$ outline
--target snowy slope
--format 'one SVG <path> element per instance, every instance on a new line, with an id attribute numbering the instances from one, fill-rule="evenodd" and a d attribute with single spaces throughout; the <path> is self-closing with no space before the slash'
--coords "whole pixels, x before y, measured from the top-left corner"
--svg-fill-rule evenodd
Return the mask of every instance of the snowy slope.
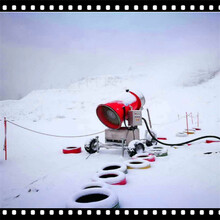
<path id="1" fill-rule="evenodd" d="M 219 72 L 209 77 L 207 73 L 202 75 L 202 80 L 197 80 L 195 84 L 190 77 L 186 77 L 181 73 L 174 76 L 170 73 L 155 75 L 150 72 L 142 75 L 124 75 L 96 76 L 83 79 L 73 84 L 68 89 L 59 89 L 35 91 L 18 101 L 10 100 L 0 102 L 0 120 L 5 116 L 9 120 L 26 127 L 42 132 L 60 135 L 78 135 L 91 133 L 104 130 L 105 126 L 98 120 L 95 111 L 98 104 L 113 100 L 127 88 L 131 89 L 139 89 L 145 96 L 146 102 L 143 116 L 147 118 L 146 107 L 150 110 L 153 128 L 159 136 L 164 136 L 168 138 L 168 142 L 173 143 L 208 134 L 220 136 L 220 76 Z M 44 136 L 27 131 L 8 123 L 8 160 L 4 162 L 4 151 L 0 155 L 1 197 L 0 207 L 37 208 L 44 207 L 56 207 L 63 208 L 71 195 L 79 190 L 84 183 L 89 182 L 96 171 L 102 166 L 110 162 L 122 162 L 130 158 L 126 153 L 123 159 L 120 150 L 110 149 L 101 149 L 99 153 L 90 156 L 84 151 L 83 146 L 87 138 L 59 138 Z M 127 184 L 123 186 L 110 186 L 118 195 L 121 208 L 131 208 L 138 207 L 142 208 L 161 207 L 169 208 L 188 207 L 192 208 L 201 207 L 220 207 L 220 153 L 216 153 L 205 155 L 204 152 L 211 151 L 220 151 L 220 143 L 205 144 L 203 140 L 188 146 L 184 146 L 176 148 L 168 148 L 170 154 L 166 157 L 159 158 L 153 163 L 151 168 L 147 170 L 129 170 L 127 177 Z M 192 112 L 194 116 L 199 112 L 201 130 L 192 136 L 184 138 L 176 137 L 176 133 L 186 128 L 185 118 L 178 119 L 178 115 L 182 117 L 186 112 Z M 61 152 L 64 147 L 73 145 L 82 146 L 83 153 L 74 155 L 65 155 Z M 3 121 L 0 121 L 0 146 L 3 146 Z M 189 119 L 190 128 L 196 124 L 196 116 L 193 125 Z M 141 126 L 142 138 L 146 127 Z M 100 140 L 104 141 L 104 136 L 100 133 Z"/>

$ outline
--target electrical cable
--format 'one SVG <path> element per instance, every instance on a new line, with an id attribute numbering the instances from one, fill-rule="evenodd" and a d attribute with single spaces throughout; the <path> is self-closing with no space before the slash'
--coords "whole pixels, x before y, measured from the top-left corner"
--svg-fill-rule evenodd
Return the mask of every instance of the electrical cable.
<path id="1" fill-rule="evenodd" d="M 154 140 L 163 145 L 170 146 L 179 146 L 190 143 L 196 141 L 197 141 L 201 139 L 210 138 L 214 138 L 220 140 L 220 137 L 212 135 L 202 136 L 188 141 L 180 143 L 172 144 L 162 142 L 156 138 L 154 136 L 151 132 L 151 131 L 147 123 L 146 119 L 142 117 L 142 119 L 144 122 L 149 133 Z"/>

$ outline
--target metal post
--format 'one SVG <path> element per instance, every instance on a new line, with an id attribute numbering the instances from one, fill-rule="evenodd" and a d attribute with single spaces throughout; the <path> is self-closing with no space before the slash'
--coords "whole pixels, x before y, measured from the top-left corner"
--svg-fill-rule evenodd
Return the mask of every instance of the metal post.
<path id="1" fill-rule="evenodd" d="M 7 121 L 5 116 L 4 119 L 4 123 L 5 137 L 4 144 L 5 156 L 5 160 L 7 160 Z"/>
<path id="2" fill-rule="evenodd" d="M 188 134 L 188 115 L 186 111 L 186 120 L 187 132 L 187 136 Z"/>
<path id="3" fill-rule="evenodd" d="M 152 129 L 151 119 L 150 118 L 150 114 L 148 109 L 147 107 L 147 111 L 149 122 L 150 128 Z"/>
<path id="4" fill-rule="evenodd" d="M 122 157 L 124 157 L 124 149 L 125 151 L 124 144 L 125 146 L 125 141 L 126 140 L 122 139 Z"/>

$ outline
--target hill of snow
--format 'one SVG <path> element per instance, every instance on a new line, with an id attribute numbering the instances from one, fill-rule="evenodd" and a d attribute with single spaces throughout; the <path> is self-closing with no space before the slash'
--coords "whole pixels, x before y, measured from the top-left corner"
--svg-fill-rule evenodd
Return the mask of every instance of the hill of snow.
<path id="1" fill-rule="evenodd" d="M 32 92 L 20 100 L 8 100 L 0 102 L 0 146 L 3 146 L 4 135 L 3 117 L 25 127 L 42 132 L 60 135 L 82 135 L 104 130 L 106 128 L 99 120 L 96 115 L 96 108 L 98 104 L 105 103 L 113 100 L 127 89 L 139 89 L 144 95 L 146 100 L 143 115 L 147 119 L 146 108 L 150 110 L 153 128 L 159 136 L 167 137 L 169 143 L 179 142 L 203 135 L 215 135 L 220 136 L 220 76 L 219 72 L 203 74 L 202 81 L 187 77 L 182 73 L 174 74 L 167 72 L 163 74 L 155 74 L 149 72 L 144 74 L 112 75 L 95 76 L 82 79 L 74 83 L 66 89 L 40 90 Z M 130 157 L 126 154 L 122 158 L 120 150 L 110 149 L 101 149 L 99 153 L 94 154 L 89 157 L 83 146 L 87 138 L 66 139 L 44 136 L 27 131 L 8 123 L 8 160 L 4 162 L 4 151 L 0 155 L 1 196 L 0 207 L 7 208 L 50 208 L 63 208 L 71 195 L 79 190 L 84 183 L 89 182 L 96 171 L 102 166 L 110 162 L 123 162 Z M 110 186 L 118 195 L 121 208 L 203 208 L 220 208 L 220 153 L 205 155 L 204 152 L 211 151 L 216 152 L 220 150 L 220 143 L 206 144 L 202 140 L 190 146 L 184 146 L 176 148 L 168 147 L 169 156 L 157 159 L 149 170 L 129 170 L 127 177 L 127 184 L 123 186 Z M 186 128 L 184 116 L 186 112 L 192 112 L 194 117 L 193 125 L 189 119 L 190 127 L 196 126 L 196 116 L 199 112 L 201 130 L 192 136 L 184 138 L 176 137 L 176 133 Z M 66 155 L 62 154 L 62 149 L 67 146 L 82 146 L 82 154 Z M 144 124 L 140 128 L 142 138 L 145 131 Z M 104 135 L 100 133 L 100 140 L 104 142 Z"/>

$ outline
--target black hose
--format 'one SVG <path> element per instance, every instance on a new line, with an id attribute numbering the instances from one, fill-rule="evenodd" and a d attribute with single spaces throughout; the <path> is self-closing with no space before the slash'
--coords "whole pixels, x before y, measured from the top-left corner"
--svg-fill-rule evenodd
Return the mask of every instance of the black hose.
<path id="1" fill-rule="evenodd" d="M 196 141 L 197 141 L 201 139 L 210 138 L 214 138 L 220 140 L 220 137 L 211 135 L 203 136 L 197 138 L 184 142 L 175 144 L 171 144 L 162 142 L 156 138 L 154 136 L 151 132 L 149 127 L 145 118 L 142 117 L 142 119 L 145 123 L 147 129 L 152 138 L 159 143 L 163 145 L 170 146 L 179 146 L 190 143 Z"/>

